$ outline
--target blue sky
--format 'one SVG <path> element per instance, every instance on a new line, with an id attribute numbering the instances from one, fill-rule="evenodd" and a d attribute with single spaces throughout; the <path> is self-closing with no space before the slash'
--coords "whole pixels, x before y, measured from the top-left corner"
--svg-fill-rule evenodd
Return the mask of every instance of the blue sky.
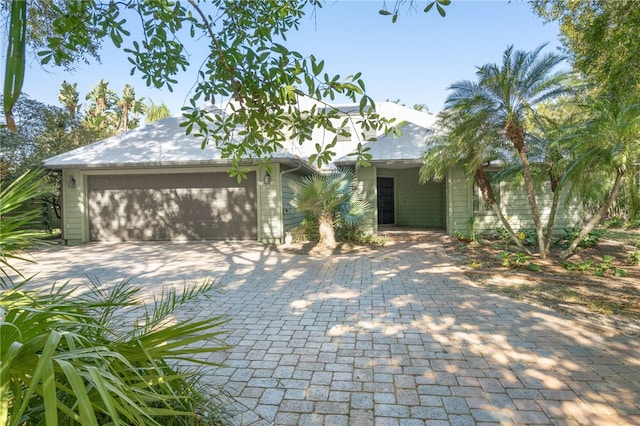
<path id="1" fill-rule="evenodd" d="M 324 7 L 313 16 L 304 17 L 300 31 L 288 35 L 288 47 L 306 55 L 312 54 L 325 60 L 325 71 L 344 76 L 362 71 L 368 94 L 376 100 L 398 99 L 406 105 L 426 104 L 432 113 L 442 109 L 447 93 L 447 87 L 458 80 L 474 79 L 476 67 L 491 62 L 499 62 L 506 47 L 512 44 L 518 49 L 531 50 L 544 43 L 548 43 L 547 52 L 559 48 L 557 23 L 544 24 L 541 19 L 534 15 L 529 5 L 522 0 L 453 0 L 444 19 L 437 12 L 423 13 L 424 2 L 418 2 L 418 10 L 412 11 L 405 8 L 396 23 L 392 23 L 390 17 L 377 14 L 384 1 L 363 1 L 327 0 Z M 109 46 L 102 52 L 102 64 L 83 65 L 75 73 L 68 73 L 61 69 L 49 68 L 45 70 L 32 59 L 27 73 L 24 90 L 30 97 L 52 105 L 58 105 L 57 94 L 63 80 L 77 83 L 82 97 L 102 78 L 110 82 L 110 87 L 119 92 L 126 83 L 133 84 L 137 94 L 157 103 L 165 102 L 173 114 L 179 113 L 181 106 L 187 103 L 197 70 L 195 66 L 179 76 L 179 83 L 172 93 L 146 87 L 138 74 L 130 76 L 130 67 L 124 53 Z M 195 65 L 207 46 L 203 44 L 189 48 Z M 387 5 L 393 5 L 396 0 L 387 0 Z"/>

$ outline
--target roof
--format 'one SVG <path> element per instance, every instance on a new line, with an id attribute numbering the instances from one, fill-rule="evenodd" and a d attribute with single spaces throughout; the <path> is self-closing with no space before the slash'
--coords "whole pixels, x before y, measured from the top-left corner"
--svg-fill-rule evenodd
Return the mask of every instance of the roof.
<path id="1" fill-rule="evenodd" d="M 407 121 L 405 125 L 399 128 L 401 135 L 395 136 L 391 134 L 378 136 L 377 140 L 366 142 L 363 146 L 370 149 L 369 152 L 372 156 L 372 162 L 392 164 L 421 164 L 424 153 L 427 147 L 427 140 L 429 136 L 433 135 L 436 119 L 432 114 L 422 112 L 390 102 L 385 102 L 377 105 L 377 111 L 382 115 L 388 118 L 396 118 L 396 122 Z M 338 158 L 333 162 L 337 165 L 346 165 L 355 163 L 354 157 L 346 155 Z"/>
<path id="2" fill-rule="evenodd" d="M 184 127 L 179 126 L 184 120 L 181 114 L 151 123 L 50 158 L 42 162 L 45 167 L 54 169 L 75 168 L 103 168 L 214 165 L 230 165 L 230 160 L 222 158 L 220 150 L 213 145 L 202 149 L 200 139 L 191 135 L 186 135 Z M 425 147 L 424 142 L 434 121 L 434 117 L 390 102 L 376 104 L 378 113 L 386 117 L 409 122 L 402 129 L 402 136 L 395 138 L 391 136 L 380 136 L 378 142 L 367 142 L 365 146 L 370 146 L 374 159 L 383 161 L 416 160 L 421 158 Z M 294 142 L 289 146 L 273 154 L 273 161 L 284 163 L 294 166 L 301 165 L 311 168 L 306 159 L 316 151 L 315 147 L 316 143 L 329 143 L 335 135 L 318 128 L 314 133 L 313 140 L 301 146 Z M 358 140 L 354 140 L 340 143 L 333 149 L 336 153 L 335 165 L 354 163 L 353 157 L 346 155 L 355 150 Z M 341 110 L 350 111 L 358 106 L 350 105 L 338 106 Z"/>

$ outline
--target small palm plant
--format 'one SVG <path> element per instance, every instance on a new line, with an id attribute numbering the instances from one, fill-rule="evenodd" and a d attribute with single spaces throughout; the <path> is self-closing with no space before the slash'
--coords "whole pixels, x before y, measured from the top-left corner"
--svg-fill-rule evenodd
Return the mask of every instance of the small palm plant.
<path id="1" fill-rule="evenodd" d="M 356 226 L 362 223 L 369 205 L 362 192 L 358 186 L 352 171 L 346 169 L 324 174 L 317 174 L 306 177 L 300 182 L 293 184 L 295 193 L 292 204 L 297 210 L 304 213 L 314 221 L 317 221 L 319 238 L 318 246 L 328 248 L 336 246 L 335 227 L 336 223 L 346 226 Z"/>

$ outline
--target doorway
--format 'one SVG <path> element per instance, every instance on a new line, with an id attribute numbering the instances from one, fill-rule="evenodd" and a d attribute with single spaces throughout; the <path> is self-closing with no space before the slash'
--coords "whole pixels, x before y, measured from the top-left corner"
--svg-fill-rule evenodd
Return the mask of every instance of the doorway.
<path id="1" fill-rule="evenodd" d="M 386 177 L 377 177 L 377 198 L 378 220 L 378 225 L 389 225 L 395 223 L 395 208 L 394 203 L 395 199 L 394 194 L 394 178 Z"/>

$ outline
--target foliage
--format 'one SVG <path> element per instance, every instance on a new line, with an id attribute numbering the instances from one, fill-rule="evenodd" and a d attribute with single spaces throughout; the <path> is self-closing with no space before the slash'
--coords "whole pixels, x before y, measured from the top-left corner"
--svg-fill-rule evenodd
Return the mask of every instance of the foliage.
<path id="1" fill-rule="evenodd" d="M 584 248 L 594 247 L 599 243 L 599 239 L 604 235 L 605 231 L 604 229 L 595 229 L 591 231 L 584 237 L 581 240 L 578 244 L 579 247 Z M 564 233 L 563 240 L 568 242 L 572 242 L 576 240 L 581 233 L 581 229 L 573 227 L 564 227 Z"/>
<path id="2" fill-rule="evenodd" d="M 27 45 L 36 50 L 41 63 L 69 67 L 76 61 L 99 57 L 100 44 L 108 40 L 128 54 L 132 74 L 139 73 L 148 86 L 172 88 L 178 73 L 186 70 L 190 60 L 182 39 L 189 38 L 208 45 L 202 51 L 209 52 L 198 72 L 190 105 L 183 110 L 185 132 L 201 138 L 203 147 L 211 143 L 220 149 L 223 157 L 231 160 L 234 174 L 243 177 L 247 172 L 238 164 L 245 158 L 269 158 L 288 140 L 302 142 L 310 140 L 313 128 L 322 128 L 335 133 L 350 120 L 365 130 L 395 131 L 394 122 L 377 115 L 373 100 L 366 95 L 365 84 L 358 72 L 345 77 L 324 72 L 324 62 L 311 55 L 305 56 L 286 47 L 287 33 L 296 29 L 305 14 L 322 5 L 320 0 L 251 1 L 225 0 L 173 2 L 84 2 L 36 0 L 30 4 L 26 22 L 20 21 L 22 31 L 27 30 Z M 360 105 L 359 112 L 342 119 L 341 112 L 325 103 L 340 96 Z M 310 159 L 319 166 L 329 163 L 338 136 L 323 146 L 319 143 Z M 225 103 L 225 113 L 211 117 L 204 106 L 195 106 L 200 101 Z M 353 154 L 359 164 L 371 158 L 362 142 Z M 441 14 L 449 0 L 438 0 L 431 5 Z"/>
<path id="3" fill-rule="evenodd" d="M 168 107 L 164 102 L 159 105 L 154 104 L 156 103 L 151 102 L 150 104 L 145 106 L 145 123 L 149 123 L 170 117 L 171 113 Z"/>
<path id="4" fill-rule="evenodd" d="M 564 267 L 570 271 L 577 271 L 585 274 L 593 270 L 593 275 L 603 277 L 609 273 L 617 277 L 624 277 L 628 274 L 625 269 L 613 266 L 611 263 L 613 261 L 613 257 L 609 255 L 603 255 L 602 262 L 594 263 L 589 259 L 582 260 L 574 263 L 570 262 L 564 262 Z"/>
<path id="5" fill-rule="evenodd" d="M 615 201 L 627 174 L 634 174 L 633 163 L 640 153 L 640 147 L 637 142 L 637 136 L 640 129 L 640 97 L 630 97 L 621 103 L 611 98 L 589 96 L 581 102 L 581 114 L 585 118 L 566 131 L 561 143 L 571 146 L 572 160 L 563 180 L 571 180 L 576 190 L 587 194 L 593 191 L 594 182 L 604 182 L 607 186 L 605 193 L 597 203 L 598 208 L 583 228 L 583 237 L 601 222 Z M 575 248 L 577 243 L 569 246 L 565 252 L 568 256 Z"/>
<path id="6" fill-rule="evenodd" d="M 639 266 L 640 266 L 640 249 L 636 248 L 629 254 L 629 261 L 632 265 Z"/>
<path id="7" fill-rule="evenodd" d="M 513 153 L 519 161 L 532 217 L 536 230 L 540 255 L 543 259 L 546 255 L 546 247 L 539 210 L 536 199 L 528 146 L 530 141 L 527 137 L 527 121 L 538 121 L 537 107 L 544 102 L 554 99 L 566 93 L 568 73 L 555 70 L 564 58 L 553 53 L 543 54 L 544 45 L 529 52 L 515 50 L 511 45 L 505 50 L 501 64 L 491 63 L 479 67 L 477 72 L 478 80 L 474 82 L 465 80 L 456 82 L 450 86 L 451 93 L 446 100 L 447 108 L 464 111 L 465 115 L 480 121 L 490 134 L 502 136 L 491 141 L 495 149 L 512 148 Z"/>
<path id="8" fill-rule="evenodd" d="M 180 292 L 164 289 L 148 308 L 137 288 L 126 282 L 105 290 L 98 282 L 82 286 L 82 291 L 63 285 L 54 285 L 45 291 L 29 290 L 26 281 L 4 291 L 0 300 L 2 340 L 0 348 L 0 423 L 10 425 L 33 424 L 72 424 L 93 425 L 104 424 L 171 425 L 218 424 L 221 406 L 215 394 L 206 391 L 199 382 L 199 372 L 182 369 L 177 365 L 186 361 L 193 366 L 216 365 L 205 360 L 207 355 L 228 348 L 220 339 L 220 328 L 227 320 L 218 316 L 186 317 L 184 306 L 210 294 L 213 288 L 212 282 Z"/>
<path id="9" fill-rule="evenodd" d="M 3 275 L 8 276 L 9 270 L 17 271 L 10 264 L 10 259 L 21 259 L 17 253 L 32 245 L 31 233 L 33 227 L 39 227 L 42 215 L 42 209 L 34 208 L 25 208 L 28 202 L 49 193 L 52 189 L 48 181 L 41 171 L 34 170 L 25 173 L 6 185 L 3 183 L 0 189 L 0 266 L 0 281 Z"/>
<path id="10" fill-rule="evenodd" d="M 14 1 L 10 3 L 10 17 L 4 80 L 3 97 L 3 109 L 7 127 L 12 131 L 16 131 L 16 124 L 13 115 L 12 109 L 19 97 L 21 92 L 25 74 L 26 23 L 27 13 L 27 1 Z"/>
<path id="11" fill-rule="evenodd" d="M 501 265 L 508 268 L 513 269 L 521 267 L 528 265 L 531 260 L 531 256 L 525 253 L 518 252 L 514 253 L 504 251 L 499 253 L 497 257 L 501 261 Z M 534 268 L 533 270 L 538 270 Z"/>
<path id="12" fill-rule="evenodd" d="M 640 49 L 640 41 L 637 36 L 637 24 L 640 19 L 640 10 L 634 0 L 619 0 L 615 1 L 603 0 L 577 1 L 553 0 L 530 0 L 534 11 L 540 16 L 548 20 L 555 20 L 559 22 L 562 42 L 570 56 L 573 66 L 589 79 L 594 84 L 610 95 L 620 98 L 636 92 L 640 82 L 640 60 L 637 54 Z"/>
<path id="13" fill-rule="evenodd" d="M 563 0 L 529 0 L 535 12 L 547 20 L 556 20 L 560 23 L 561 39 L 573 65 L 588 81 L 596 96 L 608 99 L 613 104 L 621 104 L 626 105 L 637 96 L 637 89 L 640 84 L 640 61 L 637 54 L 640 48 L 640 42 L 636 36 L 637 24 L 640 19 L 640 10 L 634 0 L 609 1 L 605 0 L 575 1 L 568 2 Z M 626 167 L 629 172 L 625 178 L 619 195 L 616 200 L 616 208 L 624 208 L 632 220 L 640 218 L 640 182 L 637 178 L 637 153 L 635 160 L 629 158 Z M 612 180 L 604 180 L 611 185 Z M 594 181 L 597 187 L 600 182 Z M 635 168 L 635 174 L 630 171 Z"/>
<path id="14" fill-rule="evenodd" d="M 620 216 L 616 215 L 616 216 L 611 217 L 604 221 L 603 226 L 607 228 L 623 228 L 625 225 L 625 219 Z"/>
<path id="15" fill-rule="evenodd" d="M 351 170 L 345 169 L 325 174 L 315 174 L 304 178 L 299 182 L 292 184 L 295 193 L 291 203 L 297 210 L 305 214 L 318 225 L 319 245 L 335 245 L 335 222 L 341 227 L 348 229 L 356 227 L 362 224 L 369 206 L 362 191 L 357 184 L 354 174 Z"/>

